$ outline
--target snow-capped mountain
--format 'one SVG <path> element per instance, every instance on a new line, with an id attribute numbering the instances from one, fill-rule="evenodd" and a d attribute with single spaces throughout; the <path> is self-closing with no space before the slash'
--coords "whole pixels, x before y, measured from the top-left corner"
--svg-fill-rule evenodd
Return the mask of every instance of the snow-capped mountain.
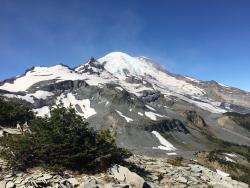
<path id="1" fill-rule="evenodd" d="M 0 94 L 9 98 L 18 98 L 26 101 L 32 104 L 38 116 L 49 115 L 49 106 L 52 106 L 61 101 L 66 106 L 73 105 L 79 115 L 81 115 L 89 121 L 91 126 L 98 128 L 109 128 L 117 132 L 117 142 L 122 146 L 127 147 L 140 153 L 155 154 L 166 154 L 166 151 L 183 152 L 183 150 L 187 150 L 187 146 L 192 146 L 192 150 L 198 150 L 202 148 L 206 148 L 209 143 L 207 139 L 192 122 L 187 117 L 188 112 L 193 111 L 192 116 L 197 119 L 202 118 L 210 128 L 202 127 L 212 134 L 225 140 L 237 143 L 250 145 L 249 133 L 240 127 L 234 127 L 233 131 L 224 127 L 218 123 L 218 119 L 226 112 L 233 112 L 246 113 L 250 112 L 250 93 L 212 81 L 202 81 L 186 76 L 177 75 L 170 73 L 162 68 L 151 59 L 144 57 L 133 57 L 121 52 L 112 52 L 98 59 L 91 58 L 85 63 L 73 69 L 64 65 L 57 65 L 50 67 L 34 67 L 26 71 L 23 75 L 0 82 Z M 164 140 L 160 133 L 171 135 L 171 141 Z"/>

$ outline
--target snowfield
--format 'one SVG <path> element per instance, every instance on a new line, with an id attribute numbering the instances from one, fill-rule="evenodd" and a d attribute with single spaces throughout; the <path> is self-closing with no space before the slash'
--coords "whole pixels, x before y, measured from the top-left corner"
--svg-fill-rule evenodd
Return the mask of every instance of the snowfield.
<path id="1" fill-rule="evenodd" d="M 201 108 L 202 109 L 209 111 L 213 113 L 223 113 L 227 112 L 227 111 L 215 105 L 218 105 L 218 103 L 213 103 L 214 101 L 209 102 L 209 100 L 208 102 L 206 98 L 204 102 L 203 102 L 195 100 L 193 100 L 182 95 L 176 94 L 176 95 L 178 98 L 183 100 L 187 102 L 195 105 Z M 201 98 L 200 98 L 201 100 L 203 99 Z"/>
<path id="2" fill-rule="evenodd" d="M 88 118 L 96 114 L 96 112 L 94 108 L 91 108 L 90 104 L 90 100 L 89 99 L 77 100 L 73 94 L 72 93 L 68 93 L 66 96 L 63 94 L 59 97 L 57 99 L 56 103 L 59 104 L 61 100 L 62 104 L 63 102 L 64 107 L 69 107 L 71 105 L 75 108 L 77 113 L 87 119 Z M 77 108 L 77 104 L 78 106 L 80 109 Z"/>
<path id="3" fill-rule="evenodd" d="M 44 107 L 36 109 L 33 109 L 34 113 L 36 113 L 37 116 L 41 117 L 45 117 L 46 115 L 50 116 L 50 111 L 48 106 L 44 106 Z"/>
<path id="4" fill-rule="evenodd" d="M 195 82 L 199 83 L 200 81 L 190 77 L 186 76 L 184 77 L 186 78 L 194 82 Z"/>
<path id="5" fill-rule="evenodd" d="M 122 114 L 120 111 L 116 110 L 116 111 L 121 117 L 125 118 L 125 120 L 129 123 L 131 121 L 132 121 L 134 120 Z"/>
<path id="6" fill-rule="evenodd" d="M 25 96 L 20 95 L 10 94 L 4 94 L 3 96 L 7 97 L 8 98 L 16 98 L 24 100 L 31 103 L 34 103 L 34 99 L 32 95 L 28 94 L 24 95 Z"/>
<path id="7" fill-rule="evenodd" d="M 226 153 L 224 154 L 230 157 L 234 157 L 232 158 L 237 157 L 237 155 L 232 153 Z"/>
<path id="8" fill-rule="evenodd" d="M 32 70 L 27 72 L 25 75 L 18 78 L 13 82 L 15 83 L 5 83 L 4 85 L 0 86 L 0 90 L 1 89 L 13 92 L 24 91 L 25 91 L 29 88 L 36 83 L 43 81 L 50 80 L 75 80 L 82 79 L 82 76 L 74 72 L 67 67 L 62 65 L 56 65 L 52 67 L 36 67 Z"/>
<path id="9" fill-rule="evenodd" d="M 46 91 L 38 91 L 40 90 L 36 91 L 35 93 L 31 94 L 33 96 L 39 99 L 46 99 L 46 98 L 54 95 L 54 93 Z"/>
<path id="10" fill-rule="evenodd" d="M 117 89 L 121 91 L 123 91 L 123 88 L 121 87 L 114 87 Z"/>
<path id="11" fill-rule="evenodd" d="M 235 161 L 230 158 L 226 156 L 225 155 L 225 160 L 230 162 L 237 163 Z"/>
<path id="12" fill-rule="evenodd" d="M 150 83 L 155 83 L 156 85 L 160 83 L 161 87 L 169 88 L 169 89 L 178 93 L 190 94 L 197 95 L 204 95 L 205 92 L 201 89 L 186 82 L 182 80 L 177 79 L 166 72 L 148 58 L 138 57 L 133 57 L 121 52 L 112 52 L 101 58 L 97 60 L 104 65 L 105 69 L 121 80 L 125 80 L 127 76 L 135 76 L 139 78 L 146 78 L 152 82 Z"/>
<path id="13" fill-rule="evenodd" d="M 34 100 L 34 98 L 41 99 L 45 99 L 50 96 L 53 96 L 54 94 L 50 92 L 44 91 L 37 91 L 34 93 L 24 95 L 8 94 L 4 94 L 5 97 L 10 98 L 18 98 L 24 100 L 28 102 L 32 103 L 36 102 Z"/>
<path id="14" fill-rule="evenodd" d="M 205 91 L 202 89 L 187 82 L 183 80 L 178 79 L 164 71 L 156 65 L 150 59 L 141 57 L 132 57 L 124 53 L 120 52 L 112 52 L 101 58 L 98 61 L 102 63 L 106 69 L 120 80 L 119 82 L 128 92 L 136 94 L 138 96 L 140 96 L 140 91 L 147 90 L 152 90 L 152 88 L 135 87 L 136 84 L 130 84 L 121 82 L 126 79 L 126 76 L 134 76 L 140 78 L 146 78 L 149 82 L 153 84 L 153 88 L 164 93 L 168 93 L 193 104 L 205 110 L 210 111 L 214 113 L 223 113 L 227 110 L 218 107 L 216 103 L 211 104 L 202 96 L 205 96 Z M 185 97 L 185 95 L 197 97 L 201 102 Z M 194 82 L 198 83 L 201 81 L 189 77 L 185 77 L 185 78 Z M 217 101 L 211 101 L 212 103 Z"/>
<path id="15" fill-rule="evenodd" d="M 220 175 L 224 177 L 229 177 L 231 175 L 229 174 L 224 172 L 218 169 L 216 169 L 216 172 Z"/>
<path id="16" fill-rule="evenodd" d="M 161 145 L 160 145 L 157 147 L 153 147 L 153 149 L 159 149 L 169 151 L 173 151 L 177 149 L 169 142 L 156 131 L 152 131 L 152 135 L 153 133 L 157 138 L 159 141 Z"/>
<path id="17" fill-rule="evenodd" d="M 138 115 L 143 116 L 144 116 L 143 113 L 139 112 L 138 111 Z"/>
<path id="18" fill-rule="evenodd" d="M 157 117 L 165 117 L 161 115 L 153 112 L 145 112 L 145 116 L 146 116 L 152 120 L 156 121 L 157 119 Z"/>
<path id="19" fill-rule="evenodd" d="M 145 105 L 148 109 L 152 111 L 156 111 L 154 108 L 148 105 Z"/>
<path id="20" fill-rule="evenodd" d="M 54 95 L 51 92 L 39 90 L 33 93 L 27 93 L 28 89 L 35 84 L 44 81 L 53 81 L 55 84 L 67 80 L 85 80 L 88 85 L 95 86 L 102 88 L 106 83 L 113 83 L 119 85 L 115 88 L 120 91 L 126 90 L 128 92 L 134 94 L 138 97 L 142 97 L 144 90 L 161 92 L 166 97 L 173 96 L 213 113 L 223 113 L 228 111 L 220 107 L 220 102 L 209 100 L 205 97 L 206 93 L 203 89 L 173 75 L 164 70 L 150 59 L 145 57 L 133 57 L 121 52 L 112 52 L 94 62 L 94 66 L 98 66 L 99 65 L 104 67 L 104 69 L 98 69 L 92 66 L 87 61 L 88 68 L 99 74 L 93 74 L 84 70 L 85 65 L 81 65 L 73 70 L 66 66 L 62 65 L 57 65 L 50 67 L 35 67 L 27 72 L 23 75 L 18 77 L 11 83 L 7 82 L 0 86 L 0 89 L 12 92 L 26 92 L 26 95 L 9 94 L 5 94 L 6 97 L 13 98 L 13 97 L 22 99 L 32 103 L 35 103 L 34 98 L 39 99 L 45 99 Z M 157 120 L 157 117 L 161 117 L 163 116 L 156 113 L 146 112 L 145 115 L 153 120 Z M 126 81 L 127 76 L 133 76 L 137 80 L 141 80 L 143 83 L 136 83 Z M 198 83 L 201 81 L 186 76 L 185 79 Z M 149 110 L 157 112 L 156 110 L 147 104 L 146 106 Z M 85 114 L 89 117 L 88 113 Z"/>

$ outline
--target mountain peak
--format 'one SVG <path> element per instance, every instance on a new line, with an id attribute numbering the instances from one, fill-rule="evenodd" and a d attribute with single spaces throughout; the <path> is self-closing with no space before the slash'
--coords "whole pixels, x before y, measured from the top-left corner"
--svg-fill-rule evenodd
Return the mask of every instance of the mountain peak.
<path id="1" fill-rule="evenodd" d="M 153 65 L 137 57 L 133 57 L 125 53 L 121 52 L 112 52 L 97 60 L 105 67 L 105 69 L 108 71 L 114 75 L 114 76 L 125 79 L 126 77 L 131 76 L 142 76 L 146 73 L 151 69 L 154 68 Z"/>
<path id="2" fill-rule="evenodd" d="M 111 52 L 105 55 L 105 57 L 125 57 L 123 58 L 129 57 L 127 58 L 131 57 L 131 56 L 123 52 L 115 51 L 116 52 Z"/>

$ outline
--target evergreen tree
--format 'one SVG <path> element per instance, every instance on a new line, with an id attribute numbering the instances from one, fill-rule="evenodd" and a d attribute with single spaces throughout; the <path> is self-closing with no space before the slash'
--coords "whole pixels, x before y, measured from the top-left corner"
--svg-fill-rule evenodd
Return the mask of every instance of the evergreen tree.
<path id="1" fill-rule="evenodd" d="M 88 123 L 83 120 L 75 111 L 73 108 L 64 108 L 61 104 L 50 110 L 51 116 L 49 117 L 41 118 L 37 118 L 32 121 L 30 125 L 30 133 L 25 133 L 22 135 L 13 135 L 0 139 L 0 145 L 4 148 L 1 152 L 2 156 L 6 158 L 9 162 L 10 166 L 23 170 L 29 167 L 36 166 L 42 166 L 56 170 L 70 169 L 74 170 L 94 172 L 103 170 L 107 168 L 112 164 L 121 162 L 126 157 L 130 155 L 128 151 L 117 147 L 114 138 L 108 130 L 102 130 L 98 132 L 88 128 Z"/>
<path id="2" fill-rule="evenodd" d="M 12 100 L 3 98 L 4 97 L 0 97 L 0 126 L 7 127 L 14 127 L 19 123 L 23 124 L 23 123 L 31 121 L 34 117 L 34 114 L 31 108 L 26 104 L 17 100 L 13 99 Z"/>

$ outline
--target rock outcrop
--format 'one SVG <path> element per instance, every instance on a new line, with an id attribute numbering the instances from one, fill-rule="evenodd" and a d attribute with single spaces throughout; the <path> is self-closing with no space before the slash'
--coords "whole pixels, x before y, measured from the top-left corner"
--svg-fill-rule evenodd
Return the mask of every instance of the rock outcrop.
<path id="1" fill-rule="evenodd" d="M 145 126 L 145 130 L 148 131 L 157 131 L 162 133 L 167 132 L 175 132 L 173 131 L 179 132 L 183 132 L 185 134 L 191 133 L 189 131 L 181 121 L 176 119 L 164 119 L 156 122 L 154 122 L 149 125 Z"/>
<path id="2" fill-rule="evenodd" d="M 198 115 L 196 111 L 187 111 L 184 113 L 187 119 L 189 124 L 199 128 L 203 128 L 207 126 L 207 125 L 203 118 L 199 115 Z"/>
<path id="3" fill-rule="evenodd" d="M 247 184 L 233 180 L 229 177 L 225 177 L 200 165 L 193 161 L 184 161 L 176 167 L 173 162 L 170 164 L 168 159 L 157 158 L 153 158 L 135 155 L 128 159 L 128 167 L 117 165 L 115 165 L 109 169 L 106 173 L 101 173 L 93 175 L 81 174 L 76 174 L 72 172 L 55 173 L 46 171 L 39 169 L 32 169 L 25 173 L 19 172 L 8 171 L 4 168 L 6 165 L 5 161 L 0 161 L 1 170 L 0 175 L 1 179 L 0 184 L 0 188 L 27 188 L 25 187 L 34 188 L 73 188 L 75 187 L 80 188 L 111 188 L 115 187 L 126 188 L 153 188 L 192 187 L 198 187 L 202 188 L 210 185 L 214 187 L 237 188 L 248 188 Z M 139 176 L 140 172 L 134 173 L 135 169 L 130 166 L 136 166 L 146 174 Z"/>

